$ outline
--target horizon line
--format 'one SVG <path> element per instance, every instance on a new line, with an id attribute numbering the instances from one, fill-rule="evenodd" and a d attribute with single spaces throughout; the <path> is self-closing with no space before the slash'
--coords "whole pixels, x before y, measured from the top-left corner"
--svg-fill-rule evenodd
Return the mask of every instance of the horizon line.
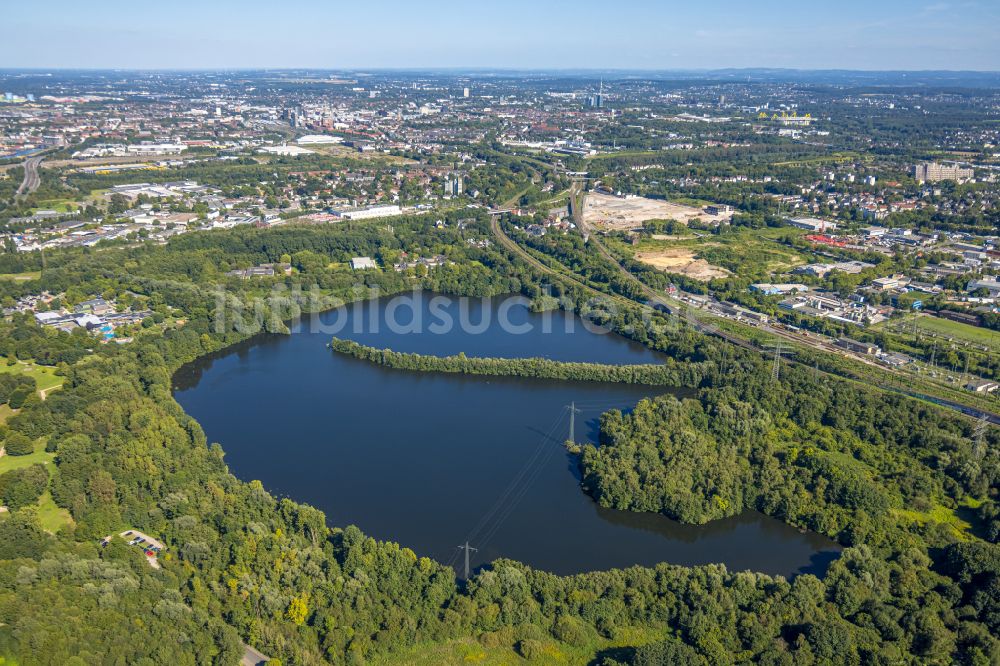
<path id="1" fill-rule="evenodd" d="M 851 68 L 835 67 L 799 68 L 768 66 L 724 67 L 701 68 L 687 67 L 654 68 L 644 67 L 526 67 L 504 66 L 391 66 L 366 67 L 278 66 L 226 66 L 188 67 L 157 66 L 153 67 L 107 66 L 78 67 L 59 65 L 55 66 L 26 66 L 0 67 L 0 72 L 26 72 L 49 71 L 74 72 L 244 72 L 277 72 L 298 71 L 363 73 L 368 72 L 529 72 L 548 73 L 573 72 L 686 73 L 751 72 L 757 71 L 780 72 L 825 73 L 831 72 L 889 74 L 989 74 L 1000 75 L 1000 69 L 902 69 L 898 68 L 884 69 Z"/>

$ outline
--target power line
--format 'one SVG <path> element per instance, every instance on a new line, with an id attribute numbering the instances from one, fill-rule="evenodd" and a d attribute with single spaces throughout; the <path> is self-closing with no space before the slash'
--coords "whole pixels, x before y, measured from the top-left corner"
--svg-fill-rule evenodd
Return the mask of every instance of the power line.
<path id="1" fill-rule="evenodd" d="M 545 444 L 552 434 L 559 426 L 562 420 L 561 414 L 554 422 L 533 453 L 528 459 L 487 513 L 481 519 L 467 537 L 467 541 L 473 539 L 480 529 L 484 528 L 494 514 L 500 510 L 503 504 L 520 483 L 545 450 Z"/>
<path id="2" fill-rule="evenodd" d="M 450 555 L 445 563 L 445 567 L 452 567 L 455 563 L 457 559 L 459 552 L 454 549 L 449 550 Z M 440 561 L 444 560 L 443 556 Z"/>
<path id="3" fill-rule="evenodd" d="M 466 541 L 472 540 L 489 522 L 500 510 L 508 499 L 544 452 L 549 439 L 562 422 L 563 414 L 560 414 L 551 425 L 547 433 L 541 440 L 533 453 L 514 477 L 503 492 L 494 503 L 490 510 L 485 513 L 477 524 L 467 536 Z"/>
<path id="4" fill-rule="evenodd" d="M 489 544 L 500 528 L 529 490 L 545 465 L 559 448 L 551 445 L 542 449 L 544 454 L 533 467 L 524 481 L 507 503 L 502 512 L 498 514 L 491 527 L 480 539 L 480 545 L 484 547 Z M 545 441 L 552 440 L 552 431 L 545 436 Z"/>
<path id="5" fill-rule="evenodd" d="M 615 401 L 575 401 L 575 405 L 578 409 L 582 409 L 588 411 L 607 411 L 613 409 L 623 411 L 633 409 L 638 400 L 630 399 L 627 404 L 623 405 L 621 400 Z M 668 389 L 667 391 L 651 393 L 640 399 L 648 399 L 668 395 L 674 395 Z"/>
<path id="6" fill-rule="evenodd" d="M 543 454 L 530 469 L 527 475 L 502 507 L 495 517 L 492 524 L 479 540 L 482 546 L 488 545 L 504 523 L 527 493 L 542 470 L 557 449 L 557 447 L 551 446 L 554 430 L 546 435 L 545 441 L 549 446 L 543 446 L 541 450 Z"/>
<path id="7" fill-rule="evenodd" d="M 603 401 L 575 401 L 575 404 L 578 409 L 594 410 L 601 409 L 625 409 L 629 406 L 623 406 L 621 401 L 611 401 L 605 400 Z"/>

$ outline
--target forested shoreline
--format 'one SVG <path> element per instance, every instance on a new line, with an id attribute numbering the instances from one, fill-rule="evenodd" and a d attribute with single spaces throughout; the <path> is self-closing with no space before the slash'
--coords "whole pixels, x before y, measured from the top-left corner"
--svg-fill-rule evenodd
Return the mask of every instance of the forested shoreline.
<path id="1" fill-rule="evenodd" d="M 366 346 L 354 341 L 334 337 L 329 344 L 332 351 L 389 368 L 425 372 L 455 373 L 459 374 L 534 378 L 633 384 L 656 386 L 697 387 L 707 374 L 706 364 L 687 363 L 682 364 L 668 358 L 661 364 L 620 365 L 576 362 L 563 362 L 542 358 L 512 358 L 468 357 L 464 353 L 443 357 L 413 353 L 406 353 Z"/>
<path id="2" fill-rule="evenodd" d="M 41 289 L 143 297 L 165 323 L 139 333 L 132 344 L 85 347 L 82 339 L 54 335 L 65 383 L 44 400 L 32 395 L 0 429 L 0 439 L 54 453 L 47 490 L 73 521 L 53 535 L 42 528 L 30 500 L 44 480 L 35 469 L 19 486 L 16 506 L 0 523 L 0 654 L 20 663 L 238 663 L 244 641 L 286 664 L 406 662 L 408 650 L 462 640 L 538 659 L 583 649 L 595 663 L 786 664 L 996 663 L 1000 657 L 1000 562 L 996 500 L 1000 436 L 993 427 L 977 441 L 974 422 L 922 403 L 788 365 L 774 382 L 766 360 L 681 326 L 646 327 L 639 308 L 609 312 L 595 307 L 572 285 L 538 275 L 499 249 L 470 246 L 455 226 L 437 230 L 431 220 L 399 218 L 391 235 L 376 224 L 188 234 L 167 245 L 53 255 L 38 280 L 0 285 L 6 297 Z M 580 453 L 586 489 L 603 504 L 702 522 L 752 507 L 836 537 L 846 548 L 823 580 L 805 574 L 792 580 L 713 566 L 688 568 L 666 564 L 560 577 L 501 560 L 459 583 L 453 570 L 397 544 L 376 541 L 351 526 L 329 526 L 323 513 L 233 476 L 221 451 L 171 397 L 172 374 L 185 363 L 231 346 L 313 305 L 292 288 L 314 284 L 330 299 L 355 300 L 377 288 L 383 296 L 416 287 L 458 295 L 481 296 L 519 292 L 531 299 L 558 298 L 575 311 L 698 370 L 687 379 L 701 387 L 696 399 L 645 401 L 629 416 L 613 412 L 602 418 L 601 446 Z M 397 250 L 447 254 L 452 262 L 421 277 L 372 271 L 360 277 L 330 264 Z M 0 324 L 6 352 L 25 359 L 45 348 L 46 335 L 30 318 Z M 102 537 L 125 528 L 139 528 L 167 544 L 157 571 L 124 542 L 101 548 Z M 287 254 L 296 273 L 254 282 L 226 278 L 231 267 L 279 261 Z M 241 304 L 261 299 L 257 322 L 227 320 L 219 328 L 216 286 Z M 487 221 L 480 218 L 464 232 L 487 233 Z M 267 300 L 277 286 L 282 299 Z"/>

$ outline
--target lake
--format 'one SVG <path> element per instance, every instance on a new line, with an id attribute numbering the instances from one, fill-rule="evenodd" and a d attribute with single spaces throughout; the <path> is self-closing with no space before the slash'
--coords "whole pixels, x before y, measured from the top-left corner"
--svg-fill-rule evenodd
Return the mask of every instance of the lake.
<path id="1" fill-rule="evenodd" d="M 597 442 L 600 413 L 613 408 L 629 409 L 642 398 L 670 392 L 682 398 L 688 391 L 627 385 L 419 373 L 388 369 L 331 352 L 326 346 L 333 335 L 376 347 L 438 355 L 533 357 L 618 364 L 657 363 L 659 355 L 620 336 L 589 330 L 579 318 L 563 312 L 531 313 L 524 298 L 456 299 L 423 293 L 364 302 L 293 324 L 291 335 L 262 335 L 183 367 L 174 377 L 175 398 L 204 428 L 210 442 L 222 443 L 230 469 L 243 480 L 259 479 L 271 493 L 314 505 L 326 512 L 330 525 L 356 525 L 374 538 L 393 541 L 439 561 L 461 565 L 458 545 L 467 541 L 478 550 L 471 555 L 473 567 L 503 556 L 558 574 L 667 562 L 683 565 L 723 563 L 731 570 L 752 570 L 789 576 L 806 572 L 822 575 L 841 549 L 832 541 L 754 512 L 700 526 L 684 525 L 661 516 L 603 509 L 581 491 L 579 470 L 562 445 L 569 435 L 571 402 L 580 410 L 575 421 L 575 441 Z"/>

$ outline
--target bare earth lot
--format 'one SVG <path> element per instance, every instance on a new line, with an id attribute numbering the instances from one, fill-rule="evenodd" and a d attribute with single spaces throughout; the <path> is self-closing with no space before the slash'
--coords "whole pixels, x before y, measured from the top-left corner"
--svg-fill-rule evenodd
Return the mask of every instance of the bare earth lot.
<path id="1" fill-rule="evenodd" d="M 672 219 L 685 224 L 696 217 L 705 222 L 715 222 L 728 221 L 731 215 L 713 216 L 698 208 L 640 197 L 625 199 L 609 195 L 592 193 L 587 196 L 584 211 L 584 223 L 594 228 L 609 230 L 631 230 L 641 228 L 648 220 L 667 220 Z"/>
<path id="2" fill-rule="evenodd" d="M 729 270 L 710 264 L 704 260 L 695 258 L 696 253 L 692 248 L 678 247 L 655 251 L 639 252 L 634 255 L 636 260 L 667 272 L 681 274 L 697 280 L 708 281 L 730 275 Z"/>

